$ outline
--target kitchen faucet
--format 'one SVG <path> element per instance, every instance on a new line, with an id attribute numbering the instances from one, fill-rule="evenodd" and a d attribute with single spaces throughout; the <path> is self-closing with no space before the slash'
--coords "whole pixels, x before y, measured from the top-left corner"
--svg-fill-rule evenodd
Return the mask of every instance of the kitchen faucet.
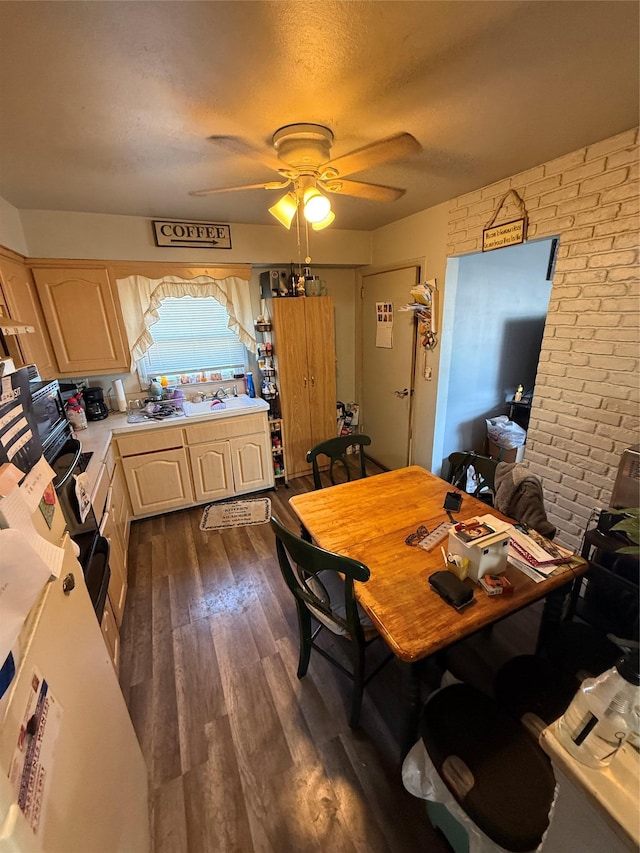
<path id="1" fill-rule="evenodd" d="M 229 396 L 229 391 L 221 386 L 212 394 L 212 399 L 216 399 L 221 400 Z"/>

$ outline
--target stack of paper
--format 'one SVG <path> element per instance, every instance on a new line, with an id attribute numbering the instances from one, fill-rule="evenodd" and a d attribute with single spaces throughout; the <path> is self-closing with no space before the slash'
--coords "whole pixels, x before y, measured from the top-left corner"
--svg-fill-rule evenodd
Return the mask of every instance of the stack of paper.
<path id="1" fill-rule="evenodd" d="M 508 560 L 535 581 L 539 582 L 556 571 L 560 565 L 570 562 L 574 556 L 573 552 L 547 539 L 536 531 L 530 528 L 526 530 L 518 526 L 512 528 Z"/>

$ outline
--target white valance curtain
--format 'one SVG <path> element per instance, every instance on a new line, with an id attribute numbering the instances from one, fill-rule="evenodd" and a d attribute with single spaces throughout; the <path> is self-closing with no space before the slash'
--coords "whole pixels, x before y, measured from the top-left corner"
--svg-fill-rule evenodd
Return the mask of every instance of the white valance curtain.
<path id="1" fill-rule="evenodd" d="M 188 280 L 170 275 L 164 276 L 160 279 L 151 279 L 141 275 L 133 275 L 117 280 L 117 284 L 131 356 L 131 372 L 135 371 L 137 361 L 141 359 L 154 342 L 149 330 L 158 320 L 158 308 L 164 298 L 190 296 L 196 298 L 211 296 L 225 308 L 229 317 L 228 328 L 236 332 L 241 342 L 252 352 L 257 352 L 255 335 L 253 329 L 253 316 L 248 282 L 235 276 L 217 279 L 204 275 Z"/>

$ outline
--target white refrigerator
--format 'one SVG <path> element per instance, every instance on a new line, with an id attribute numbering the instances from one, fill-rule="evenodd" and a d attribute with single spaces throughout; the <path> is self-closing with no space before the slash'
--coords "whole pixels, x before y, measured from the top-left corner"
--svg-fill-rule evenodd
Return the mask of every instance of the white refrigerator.
<path id="1" fill-rule="evenodd" d="M 32 517 L 38 533 L 65 550 L 59 578 L 45 585 L 19 636 L 16 673 L 0 704 L 0 853 L 29 853 L 36 850 L 51 853 L 144 853 L 150 849 L 147 769 L 110 658 L 59 508 L 56 503 L 51 528 L 37 509 Z M 33 708 L 45 696 L 47 711 L 46 724 L 30 732 Z"/>

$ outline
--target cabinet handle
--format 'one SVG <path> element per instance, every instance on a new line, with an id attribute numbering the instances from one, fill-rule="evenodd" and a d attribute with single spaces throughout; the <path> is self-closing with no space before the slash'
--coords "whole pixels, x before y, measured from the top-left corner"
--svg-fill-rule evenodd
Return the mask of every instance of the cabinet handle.
<path id="1" fill-rule="evenodd" d="M 308 377 L 304 376 L 303 381 L 304 387 L 306 388 L 308 383 L 307 378 Z"/>
<path id="2" fill-rule="evenodd" d="M 312 387 L 315 387 L 315 378 L 313 375 L 311 378 L 311 383 Z"/>

